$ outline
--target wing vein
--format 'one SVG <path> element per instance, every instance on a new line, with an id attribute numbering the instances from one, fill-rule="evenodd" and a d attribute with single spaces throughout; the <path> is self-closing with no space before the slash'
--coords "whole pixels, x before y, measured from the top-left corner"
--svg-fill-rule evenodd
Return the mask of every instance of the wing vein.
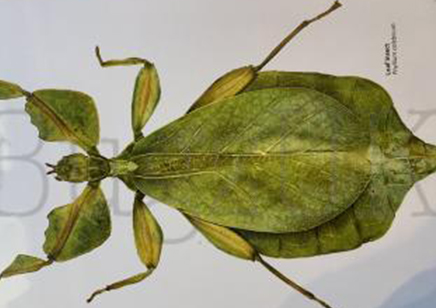
<path id="1" fill-rule="evenodd" d="M 243 128 L 241 132 L 237 134 L 234 138 L 228 141 L 228 142 L 217 152 L 222 153 L 226 150 L 253 126 L 260 117 L 265 114 L 263 109 L 260 112 L 256 114 L 253 118 L 248 121 L 247 125 Z M 267 109 L 272 108 L 279 103 L 279 99 L 277 98 L 273 100 L 264 108 Z"/>

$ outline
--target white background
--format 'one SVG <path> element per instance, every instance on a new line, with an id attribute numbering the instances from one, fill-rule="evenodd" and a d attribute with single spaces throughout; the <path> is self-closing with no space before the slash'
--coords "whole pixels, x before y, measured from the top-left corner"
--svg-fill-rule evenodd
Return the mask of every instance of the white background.
<path id="1" fill-rule="evenodd" d="M 17 82 L 28 90 L 44 88 L 68 88 L 87 92 L 95 98 L 99 108 L 103 138 L 114 140 L 122 147 L 130 140 L 130 99 L 137 68 L 100 69 L 93 54 L 94 45 L 100 44 L 104 58 L 143 56 L 154 62 L 159 70 L 163 92 L 161 102 L 146 129 L 147 133 L 182 115 L 206 86 L 227 70 L 247 64 L 257 64 L 276 43 L 301 21 L 326 9 L 332 1 L 282 0 L 261 1 L 245 0 L 172 0 L 61 0 L 0 0 L 0 79 Z M 436 110 L 434 75 L 436 68 L 436 2 L 432 0 L 407 1 L 403 0 L 343 0 L 344 7 L 332 16 L 308 28 L 266 68 L 293 71 L 314 71 L 340 75 L 356 75 L 369 78 L 381 84 L 389 91 L 402 118 L 410 128 L 420 120 L 413 110 Z M 355 308 L 419 308 L 436 307 L 436 291 L 436 218 L 428 209 L 422 217 L 426 197 L 431 208 L 436 212 L 436 177 L 430 177 L 420 184 L 421 195 L 415 188 L 408 194 L 389 233 L 382 239 L 353 252 L 298 260 L 270 260 L 280 269 L 338 307 Z M 191 227 L 173 210 L 164 205 L 151 203 L 169 241 L 164 249 L 160 267 L 147 282 L 97 298 L 91 307 L 214 308 L 228 307 L 285 308 L 319 307 L 282 284 L 258 265 L 232 258 L 216 250 L 199 235 L 180 241 L 182 237 L 191 232 Z M 56 161 L 71 150 L 66 145 L 46 144 L 25 162 L 6 159 L 5 155 L 22 155 L 38 148 L 36 131 L 23 114 L 13 112 L 22 110 L 22 101 L 16 100 L 0 104 L 0 211 L 0 268 L 6 267 L 18 252 L 43 256 L 41 248 L 47 223 L 44 217 L 51 209 L 71 201 L 71 185 L 45 179 L 30 159 L 39 163 Z M 57 307 L 85 307 L 85 298 L 94 289 L 142 270 L 135 254 L 129 215 L 133 196 L 121 185 L 118 198 L 109 180 L 104 187 L 113 209 L 113 235 L 106 244 L 92 253 L 64 264 L 57 264 L 38 273 L 0 282 L 0 308 Z M 392 22 L 398 26 L 399 76 L 386 76 L 384 65 L 384 44 L 390 42 Z M 436 117 L 432 116 L 420 126 L 417 135 L 429 142 L 436 143 Z M 103 154 L 110 156 L 113 150 L 107 142 L 102 147 Z M 38 207 L 39 199 L 44 199 L 44 193 L 49 194 L 43 207 Z"/>

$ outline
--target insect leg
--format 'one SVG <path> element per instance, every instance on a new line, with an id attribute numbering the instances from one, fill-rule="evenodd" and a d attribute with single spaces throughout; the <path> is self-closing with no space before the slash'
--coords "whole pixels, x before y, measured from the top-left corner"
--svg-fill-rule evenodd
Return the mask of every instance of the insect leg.
<path id="1" fill-rule="evenodd" d="M 111 60 L 105 61 L 102 59 L 99 47 L 97 46 L 95 50 L 98 61 L 102 67 L 139 65 L 143 65 L 137 76 L 133 93 L 131 118 L 132 122 L 132 128 L 135 140 L 140 140 L 143 136 L 141 131 L 152 115 L 158 103 L 160 96 L 160 86 L 158 74 L 154 64 L 145 59 L 134 57 L 118 60 Z"/>
<path id="2" fill-rule="evenodd" d="M 152 274 L 159 262 L 163 240 L 163 235 L 160 227 L 152 214 L 143 201 L 144 195 L 141 193 L 137 192 L 135 197 L 133 213 L 133 225 L 135 241 L 138 255 L 142 263 L 146 266 L 148 270 L 144 272 L 111 284 L 103 288 L 96 291 L 88 298 L 87 302 L 91 302 L 96 296 L 105 292 L 122 288 L 126 286 L 138 283 L 142 281 Z"/>
<path id="3" fill-rule="evenodd" d="M 145 59 L 137 57 L 131 57 L 123 59 L 121 59 L 103 60 L 99 46 L 96 46 L 95 49 L 96 56 L 98 60 L 100 65 L 103 67 L 121 66 L 140 65 L 151 65 L 152 63 Z"/>
<path id="4" fill-rule="evenodd" d="M 251 65 L 238 68 L 226 73 L 215 81 L 195 102 L 188 111 L 188 113 L 196 109 L 218 101 L 227 98 L 232 97 L 243 91 L 249 84 L 256 79 L 258 72 L 262 69 L 298 34 L 305 28 L 316 21 L 317 21 L 328 15 L 342 6 L 337 0 L 328 10 L 311 19 L 305 20 L 280 42 L 267 56 L 259 65 L 255 66 Z"/>
<path id="5" fill-rule="evenodd" d="M 32 256 L 28 255 L 20 254 L 14 260 L 11 265 L 4 270 L 0 275 L 0 279 L 2 279 L 14 276 L 19 275 L 30 273 L 38 271 L 43 268 L 52 264 L 54 260 L 44 260 L 37 257 Z"/>
<path id="6" fill-rule="evenodd" d="M 332 308 L 331 306 L 321 299 L 319 298 L 311 292 L 301 286 L 295 282 L 290 279 L 275 268 L 264 260 L 260 255 L 257 255 L 257 256 L 256 260 L 260 262 L 265 268 L 278 278 L 291 287 L 309 299 L 317 302 L 322 306 L 326 308 Z"/>
<path id="7" fill-rule="evenodd" d="M 9 82 L 1 80 L 0 81 L 0 100 L 6 100 L 18 98 L 29 95 L 29 93 L 21 88 L 19 85 Z"/>
<path id="8" fill-rule="evenodd" d="M 271 61 L 287 44 L 303 30 L 308 26 L 313 23 L 325 17 L 342 6 L 342 5 L 339 1 L 335 1 L 333 5 L 329 9 L 313 18 L 304 21 L 299 25 L 280 42 L 268 55 L 262 62 L 262 63 L 254 68 L 259 71 Z"/>
<path id="9" fill-rule="evenodd" d="M 192 224 L 198 230 L 217 248 L 229 254 L 242 259 L 254 261 L 258 261 L 260 263 L 269 271 L 288 285 L 309 299 L 317 302 L 322 306 L 326 308 L 332 308 L 332 307 L 309 291 L 287 277 L 264 260 L 251 244 L 240 235 L 231 229 L 210 223 L 197 218 L 185 215 Z"/>
<path id="10" fill-rule="evenodd" d="M 110 235 L 111 229 L 110 215 L 106 200 L 103 193 L 98 184 L 94 182 L 88 184 L 80 195 L 72 203 L 53 209 L 48 216 L 49 221 L 49 225 L 45 232 L 45 241 L 43 247 L 44 252 L 47 256 L 47 260 L 28 255 L 18 255 L 9 267 L 1 273 L 0 278 L 4 278 L 27 273 L 35 272 L 56 262 L 64 262 L 78 257 L 95 249 L 104 243 Z"/>

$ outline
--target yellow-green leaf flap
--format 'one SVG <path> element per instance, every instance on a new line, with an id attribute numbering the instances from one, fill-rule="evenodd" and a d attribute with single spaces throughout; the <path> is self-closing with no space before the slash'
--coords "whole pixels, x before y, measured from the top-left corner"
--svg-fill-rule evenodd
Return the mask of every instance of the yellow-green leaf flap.
<path id="1" fill-rule="evenodd" d="M 231 71 L 227 73 L 215 81 L 197 100 L 191 107 L 188 112 L 190 112 L 196 109 L 200 108 L 217 101 L 234 96 L 245 88 L 253 81 L 256 76 L 256 69 L 252 66 L 245 66 Z"/>
<path id="2" fill-rule="evenodd" d="M 46 266 L 50 264 L 50 261 L 45 260 L 35 257 L 27 255 L 19 254 L 15 259 L 10 266 L 1 273 L 0 278 L 5 278 L 17 275 L 28 273 L 35 272 Z"/>
<path id="3" fill-rule="evenodd" d="M 47 141 L 67 141 L 79 146 L 88 152 L 93 152 L 99 141 L 99 123 L 98 114 L 93 99 L 86 94 L 79 92 L 67 90 L 40 90 L 32 93 L 28 98 L 26 109 L 31 118 L 32 123 L 38 128 L 40 139 Z"/>
<path id="4" fill-rule="evenodd" d="M 13 83 L 8 82 L 0 80 L 0 100 L 4 100 L 16 98 L 24 96 L 24 92 L 21 88 L 21 87 Z"/>
<path id="5" fill-rule="evenodd" d="M 134 235 L 137 252 L 143 264 L 147 266 L 147 268 L 155 268 L 158 264 L 161 252 L 163 240 L 163 233 L 158 223 L 148 208 L 140 199 L 136 198 L 134 203 L 133 218 Z"/>
<path id="6" fill-rule="evenodd" d="M 106 239 L 110 236 L 111 228 L 110 213 L 104 196 L 101 190 L 97 187 L 87 186 L 83 192 L 73 203 L 54 209 L 48 216 L 49 222 L 49 226 L 45 233 L 46 239 L 43 249 L 50 258 L 59 261 L 64 261 L 69 260 L 91 251 L 104 243 Z"/>
<path id="7" fill-rule="evenodd" d="M 254 261 L 257 255 L 255 249 L 247 241 L 234 231 L 228 228 L 213 224 L 202 220 L 197 218 L 186 215 L 186 216 L 196 229 L 202 233 L 214 246 L 223 251 L 229 254 L 242 259 Z"/>
<path id="8" fill-rule="evenodd" d="M 160 87 L 158 74 L 154 64 L 146 64 L 140 71 L 136 80 L 132 106 L 132 124 L 135 136 L 141 135 L 141 131 L 153 113 L 158 103 L 160 96 Z"/>

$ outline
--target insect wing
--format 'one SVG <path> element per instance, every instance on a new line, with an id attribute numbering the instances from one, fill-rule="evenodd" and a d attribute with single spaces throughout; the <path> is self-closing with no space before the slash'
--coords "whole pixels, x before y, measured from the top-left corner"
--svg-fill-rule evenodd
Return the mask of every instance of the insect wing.
<path id="1" fill-rule="evenodd" d="M 289 258 L 304 257 L 354 249 L 366 242 L 375 240 L 383 236 L 389 229 L 395 217 L 395 213 L 400 206 L 406 194 L 416 182 L 435 170 L 436 152 L 435 148 L 417 139 L 403 123 L 394 108 L 391 98 L 383 88 L 371 81 L 357 77 L 340 77 L 316 73 L 273 72 L 261 72 L 255 81 L 245 91 L 256 91 L 262 89 L 295 87 L 312 89 L 333 97 L 359 116 L 365 129 L 370 132 L 372 143 L 372 157 L 375 161 L 383 151 L 388 156 L 397 158 L 385 163 L 385 168 L 373 163 L 371 182 L 352 207 L 337 217 L 311 230 L 281 234 L 263 233 L 244 230 L 238 230 L 262 254 L 274 257 Z M 422 162 L 425 167 L 421 171 L 410 168 L 416 147 L 426 149 L 427 157 Z"/>
<path id="2" fill-rule="evenodd" d="M 316 91 L 304 89 L 270 89 L 246 93 L 199 109 L 164 127 L 138 143 L 132 151 L 132 160 L 139 165 L 134 176 L 135 184 L 143 193 L 186 212 L 190 215 L 221 225 L 249 230 L 278 233 L 308 230 L 334 218 L 354 203 L 369 182 L 370 170 L 367 154 L 369 138 L 353 113 L 333 99 Z"/>

